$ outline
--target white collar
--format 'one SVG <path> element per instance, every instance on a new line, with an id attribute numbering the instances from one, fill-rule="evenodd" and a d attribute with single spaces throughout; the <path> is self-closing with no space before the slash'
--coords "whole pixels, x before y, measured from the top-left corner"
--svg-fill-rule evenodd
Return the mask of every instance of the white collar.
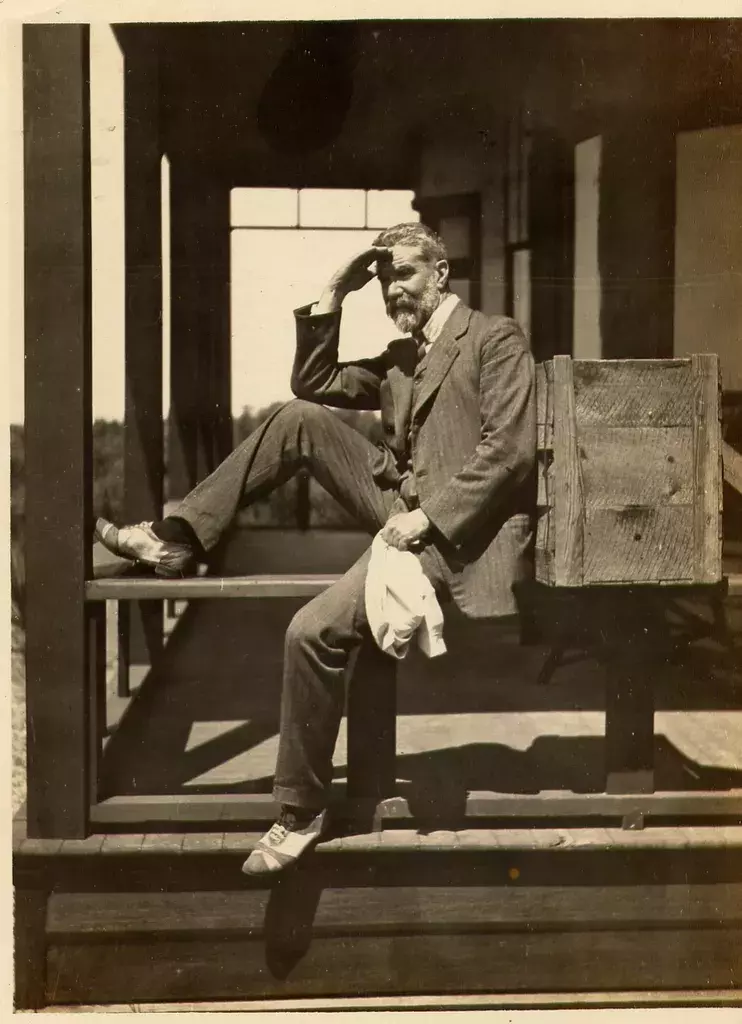
<path id="1" fill-rule="evenodd" d="M 426 349 L 437 340 L 450 316 L 460 300 L 454 293 L 450 292 L 443 297 L 438 306 L 431 315 L 421 331 Z"/>

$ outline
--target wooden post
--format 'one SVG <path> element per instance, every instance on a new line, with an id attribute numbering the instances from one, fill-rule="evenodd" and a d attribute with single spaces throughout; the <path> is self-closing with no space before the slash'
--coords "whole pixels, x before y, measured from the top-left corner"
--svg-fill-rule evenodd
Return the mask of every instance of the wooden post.
<path id="1" fill-rule="evenodd" d="M 88 672 L 83 591 L 85 578 L 91 575 L 92 529 L 91 506 L 91 375 L 89 29 L 84 25 L 27 25 L 23 28 L 25 177 L 26 507 L 28 776 L 28 835 L 43 838 L 80 838 L 86 835 L 89 809 L 89 729 Z"/>
<path id="2" fill-rule="evenodd" d="M 396 663 L 392 657 L 381 652 L 372 640 L 367 640 L 360 648 L 349 686 L 347 708 L 348 720 L 347 749 L 348 795 L 350 799 L 369 798 L 380 800 L 394 794 L 396 782 Z"/>
<path id="3" fill-rule="evenodd" d="M 551 359 L 556 353 L 571 353 L 573 336 L 574 198 L 574 165 L 572 147 L 556 136 L 543 130 L 533 132 L 533 150 L 527 171 L 529 180 L 528 239 L 531 251 L 531 311 L 530 338 L 531 348 L 537 361 Z"/>
<path id="4" fill-rule="evenodd" d="M 603 358 L 671 358 L 673 354 L 675 273 L 674 268 L 676 138 L 672 127 L 661 121 L 639 119 L 619 126 L 603 135 L 600 177 L 598 240 L 601 295 L 600 324 Z"/>
<path id="5" fill-rule="evenodd" d="M 162 390 L 162 283 L 161 182 L 159 127 L 159 76 L 157 51 L 143 47 L 140 36 L 131 39 L 126 28 L 119 28 L 117 32 L 125 53 L 125 223 L 126 251 L 125 274 L 126 303 L 125 352 L 124 522 L 159 519 L 162 515 L 164 464 Z M 161 650 L 163 637 L 163 609 L 160 601 L 140 601 L 132 608 L 129 626 L 129 665 L 152 665 Z"/>
<path id="6" fill-rule="evenodd" d="M 46 1001 L 46 924 L 48 893 L 45 887 L 35 887 L 31 881 L 23 885 L 24 879 L 16 879 L 14 898 L 14 1010 L 34 1010 L 44 1008 Z"/>
<path id="7" fill-rule="evenodd" d="M 87 607 L 87 629 L 89 684 L 90 724 L 89 734 L 90 746 L 89 779 L 91 805 L 98 801 L 99 780 L 99 767 L 102 754 L 102 743 L 106 725 L 106 602 L 91 602 Z"/>
<path id="8" fill-rule="evenodd" d="M 606 674 L 606 711 L 605 732 L 606 754 L 606 793 L 645 793 L 654 791 L 654 671 L 663 638 L 662 598 L 611 587 L 604 595 L 592 597 L 593 607 L 598 610 L 597 632 L 603 641 L 601 654 Z"/>
<path id="9" fill-rule="evenodd" d="M 172 297 L 171 404 L 168 444 L 168 468 L 169 498 L 182 498 L 213 469 L 232 449 L 229 302 L 230 235 L 228 185 L 219 178 L 209 178 L 202 169 L 189 166 L 175 153 L 171 165 L 171 293 Z"/>

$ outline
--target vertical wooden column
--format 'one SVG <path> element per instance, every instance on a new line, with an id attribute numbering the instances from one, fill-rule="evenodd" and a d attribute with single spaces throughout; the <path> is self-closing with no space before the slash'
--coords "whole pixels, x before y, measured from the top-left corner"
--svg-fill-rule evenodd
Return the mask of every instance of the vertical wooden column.
<path id="1" fill-rule="evenodd" d="M 125 331 L 124 522 L 137 522 L 162 517 L 164 464 L 162 398 L 162 346 L 161 183 L 159 128 L 159 80 L 156 42 L 135 29 L 119 29 L 119 37 L 123 45 L 125 61 L 125 275 L 126 308 Z M 120 654 L 128 653 L 129 667 L 152 665 L 161 649 L 163 634 L 163 609 L 160 601 L 141 601 L 132 606 L 127 635 L 121 637 Z"/>
<path id="2" fill-rule="evenodd" d="M 81 25 L 26 25 L 23 30 L 25 175 L 26 511 L 28 772 L 28 833 L 30 837 L 78 838 L 86 835 L 89 806 L 89 743 L 90 717 L 84 595 L 84 580 L 90 573 L 92 537 L 91 506 L 91 374 L 89 28 Z"/>
<path id="3" fill-rule="evenodd" d="M 208 288 L 210 296 L 210 313 L 214 323 L 210 330 L 210 339 L 213 351 L 210 405 L 204 412 L 212 420 L 212 468 L 219 464 L 232 450 L 233 442 L 231 407 L 231 311 L 230 306 L 231 272 L 230 191 L 228 182 L 220 178 L 212 178 L 209 187 L 204 243 L 199 250 L 204 256 L 204 266 L 208 273 Z"/>
<path id="4" fill-rule="evenodd" d="M 183 158 L 173 153 L 171 165 L 172 342 L 171 347 L 171 405 L 168 445 L 168 496 L 175 499 L 183 497 L 227 455 L 232 447 L 231 403 L 229 186 L 222 178 L 210 176 L 204 168 L 187 164 Z"/>
<path id="5" fill-rule="evenodd" d="M 598 239 L 601 294 L 600 326 L 603 358 L 668 358 L 673 356 L 676 137 L 670 126 L 653 121 L 641 121 L 604 134 L 603 139 L 600 178 Z"/>
<path id="6" fill-rule="evenodd" d="M 26 879 L 17 875 L 14 880 L 14 1010 L 36 1010 L 44 1007 L 46 999 L 46 922 L 49 892 L 42 884 L 34 878 Z"/>
<path id="7" fill-rule="evenodd" d="M 559 353 L 570 353 L 572 349 L 574 236 L 574 176 L 572 146 L 552 133 L 540 130 L 534 133 L 528 175 L 529 183 L 528 236 L 531 249 L 531 348 L 537 361 L 547 360 Z"/>

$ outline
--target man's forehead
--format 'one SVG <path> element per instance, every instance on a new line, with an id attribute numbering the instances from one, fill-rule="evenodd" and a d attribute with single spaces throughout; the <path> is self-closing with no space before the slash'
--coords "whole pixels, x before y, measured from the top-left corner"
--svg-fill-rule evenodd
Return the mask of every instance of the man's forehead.
<path id="1" fill-rule="evenodd" d="M 391 249 L 391 256 L 384 258 L 380 261 L 381 265 L 391 265 L 396 267 L 404 264 L 413 263 L 418 264 L 427 262 L 424 254 L 421 248 L 417 245 L 403 244 L 395 244 Z"/>

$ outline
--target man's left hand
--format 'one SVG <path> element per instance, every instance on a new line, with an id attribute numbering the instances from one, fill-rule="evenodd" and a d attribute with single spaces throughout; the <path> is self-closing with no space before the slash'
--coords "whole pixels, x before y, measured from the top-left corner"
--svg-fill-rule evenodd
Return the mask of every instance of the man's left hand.
<path id="1" fill-rule="evenodd" d="M 381 532 L 382 539 L 391 546 L 401 550 L 408 550 L 419 545 L 429 530 L 431 525 L 429 519 L 420 508 L 409 512 L 395 514 L 387 521 Z"/>

